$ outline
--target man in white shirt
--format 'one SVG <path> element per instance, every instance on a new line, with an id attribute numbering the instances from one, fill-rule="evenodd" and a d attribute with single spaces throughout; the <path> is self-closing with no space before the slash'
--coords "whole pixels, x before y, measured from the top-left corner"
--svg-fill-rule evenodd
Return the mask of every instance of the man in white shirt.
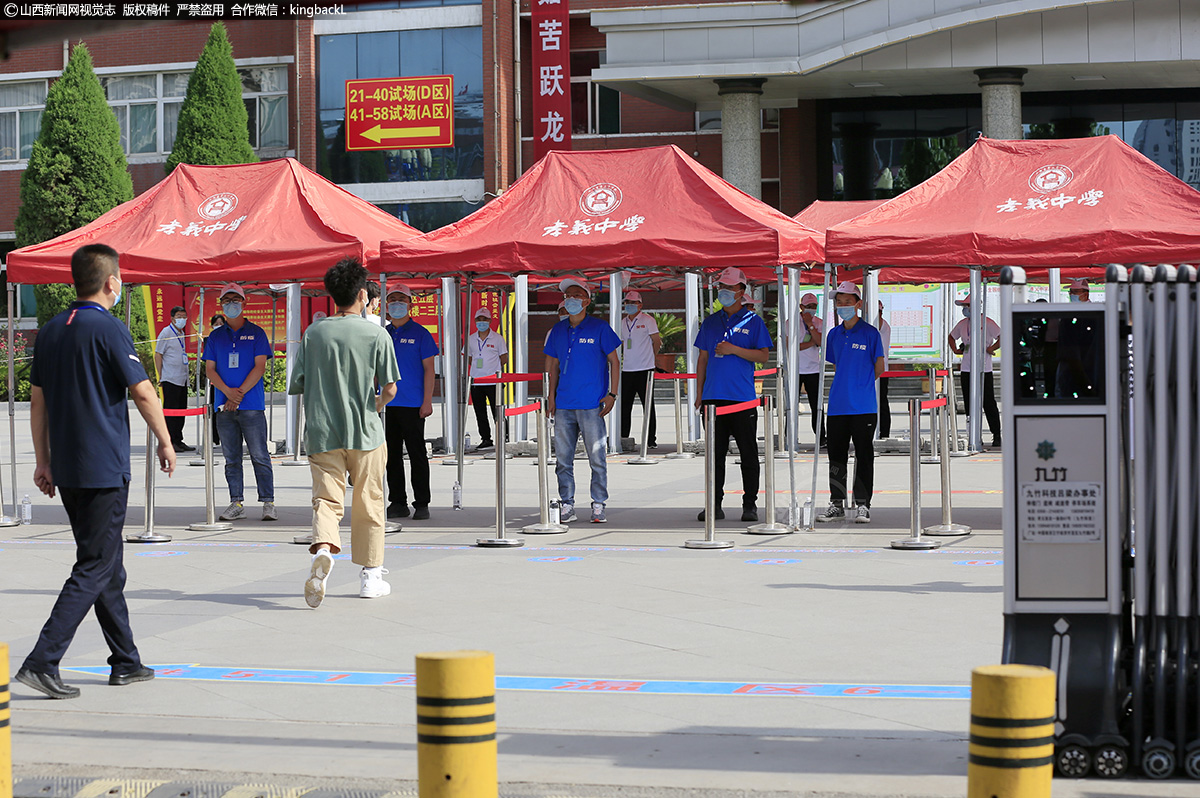
<path id="1" fill-rule="evenodd" d="M 472 379 L 498 376 L 507 364 L 507 348 L 503 337 L 491 328 L 492 315 L 489 309 L 481 307 L 475 312 L 474 321 L 476 330 L 468 336 L 465 348 L 469 359 L 469 374 Z M 471 387 L 471 401 L 474 407 L 480 438 L 479 450 L 494 447 L 489 416 L 494 415 L 499 385 L 473 385 Z"/>
<path id="2" fill-rule="evenodd" d="M 880 439 L 890 438 L 890 428 L 891 416 L 888 401 L 888 378 L 880 377 L 878 381 L 879 389 L 879 417 L 878 434 Z M 884 356 L 884 370 L 887 371 L 890 365 L 888 358 L 892 331 L 889 323 L 883 319 L 884 307 L 881 299 L 878 304 L 879 312 L 879 323 L 878 328 L 882 339 Z"/>
<path id="3" fill-rule="evenodd" d="M 800 302 L 800 322 L 803 329 L 798 346 L 797 365 L 797 377 L 807 396 L 811 411 L 811 421 L 814 437 L 818 435 L 817 424 L 818 412 L 823 398 L 820 394 L 820 374 L 822 366 L 820 355 L 820 346 L 823 339 L 823 323 L 818 312 L 818 297 L 810 291 L 802 296 Z M 819 436 L 819 445 L 823 447 L 826 442 L 825 422 L 822 418 Z"/>
<path id="4" fill-rule="evenodd" d="M 188 390 L 188 361 L 185 343 L 185 331 L 187 323 L 187 314 L 184 307 L 176 306 L 171 309 L 171 323 L 160 332 L 156 342 L 154 360 L 159 379 L 164 409 L 186 409 Z M 195 450 L 183 441 L 184 417 L 166 417 L 166 423 L 172 445 L 176 452 L 187 452 Z"/>
<path id="5" fill-rule="evenodd" d="M 629 437 L 631 433 L 631 422 L 635 396 L 643 403 L 649 402 L 650 417 L 648 439 L 648 448 L 656 450 L 656 417 L 652 397 L 646 397 L 647 376 L 655 370 L 655 357 L 661 349 L 661 339 L 656 322 L 652 316 L 642 312 L 642 298 L 639 291 L 631 291 L 625 294 L 622 321 L 617 332 L 621 339 L 622 374 L 621 379 L 621 438 Z"/>
<path id="6" fill-rule="evenodd" d="M 995 397 L 992 356 L 999 347 L 1001 330 L 998 324 L 989 317 L 985 321 L 986 332 L 983 382 L 983 410 L 993 439 L 992 446 L 997 447 L 1001 446 L 1000 419 Z M 960 382 L 964 405 L 969 413 L 971 408 L 970 387 L 971 357 L 969 353 L 971 332 L 970 325 L 970 312 L 972 295 L 968 294 L 963 300 L 956 300 L 955 304 L 962 308 L 963 317 L 951 330 L 948 341 L 950 348 L 954 354 L 962 356 L 960 367 Z"/>
<path id="7" fill-rule="evenodd" d="M 368 281 L 367 286 L 368 298 L 368 302 L 364 310 L 364 317 L 370 322 L 376 326 L 382 326 L 382 322 L 379 312 L 381 303 L 380 296 L 381 290 L 378 283 L 374 282 Z"/>

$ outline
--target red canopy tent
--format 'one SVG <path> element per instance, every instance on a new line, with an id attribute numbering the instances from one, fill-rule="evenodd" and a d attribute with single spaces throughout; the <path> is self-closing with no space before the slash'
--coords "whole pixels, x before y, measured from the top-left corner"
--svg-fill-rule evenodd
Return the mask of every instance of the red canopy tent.
<path id="1" fill-rule="evenodd" d="M 85 226 L 45 242 L 14 250 L 7 258 L 10 281 L 21 283 L 70 283 L 69 259 L 74 250 L 89 243 L 105 243 L 120 252 L 122 277 L 127 284 L 242 281 L 264 283 L 319 280 L 330 266 L 342 257 L 357 257 L 374 270 L 381 240 L 417 236 L 418 231 L 304 167 L 292 158 L 253 164 L 221 166 L 180 165 L 168 177 L 133 200 L 121 204 Z"/>
<path id="2" fill-rule="evenodd" d="M 1108 263 L 1166 262 L 1179 263 L 1200 260 L 1200 194 L 1113 135 L 1086 139 L 1009 141 L 981 138 L 940 173 L 896 198 L 826 231 L 826 256 L 830 262 L 860 265 L 916 266 L 969 264 L 997 270 L 1004 265 L 1051 267 L 1092 267 Z"/>
<path id="3" fill-rule="evenodd" d="M 540 273 L 597 275 L 623 270 L 681 271 L 718 270 L 728 266 L 771 267 L 753 270 L 752 280 L 774 281 L 774 266 L 823 261 L 823 239 L 819 234 L 728 184 L 673 145 L 641 149 L 551 152 L 497 198 L 463 220 L 417 238 L 385 242 L 381 249 L 382 271 L 389 273 L 438 274 Z"/>

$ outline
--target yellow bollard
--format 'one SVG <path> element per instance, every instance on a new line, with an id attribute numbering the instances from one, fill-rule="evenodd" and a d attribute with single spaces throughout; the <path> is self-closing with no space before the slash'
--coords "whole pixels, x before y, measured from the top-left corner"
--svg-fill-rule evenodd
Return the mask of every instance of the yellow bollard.
<path id="1" fill-rule="evenodd" d="M 419 797 L 424 798 L 498 798 L 494 660 L 491 652 L 475 651 L 420 653 L 416 658 L 416 685 Z"/>
<path id="2" fill-rule="evenodd" d="M 1047 668 L 1023 665 L 995 665 L 973 669 L 972 681 L 968 776 L 968 798 L 1050 798 L 1054 756 L 1055 673 Z"/>
<path id="3" fill-rule="evenodd" d="M 9 650 L 7 644 L 0 643 L 0 798 L 12 798 L 13 788 L 11 743 L 10 708 L 9 671 Z"/>

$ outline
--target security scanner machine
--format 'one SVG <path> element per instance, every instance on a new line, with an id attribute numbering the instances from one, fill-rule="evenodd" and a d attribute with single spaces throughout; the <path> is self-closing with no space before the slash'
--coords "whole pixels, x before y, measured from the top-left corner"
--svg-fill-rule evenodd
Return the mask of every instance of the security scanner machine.
<path id="1" fill-rule="evenodd" d="M 1054 762 L 1062 775 L 1117 778 L 1133 770 L 1151 778 L 1200 777 L 1200 602 L 1197 531 L 1200 514 L 1200 446 L 1196 445 L 1200 325 L 1194 268 L 1108 266 L 1103 303 L 1027 303 L 1024 270 L 1010 267 L 1002 272 L 1003 358 L 1005 603 L 1003 662 L 1049 666 L 1058 678 Z"/>

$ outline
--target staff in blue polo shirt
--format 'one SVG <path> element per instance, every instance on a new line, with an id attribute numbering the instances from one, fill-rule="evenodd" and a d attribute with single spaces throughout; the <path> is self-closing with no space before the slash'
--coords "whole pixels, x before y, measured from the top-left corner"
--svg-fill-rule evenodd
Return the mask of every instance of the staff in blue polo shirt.
<path id="1" fill-rule="evenodd" d="M 402 284 L 389 288 L 386 311 L 390 321 L 387 330 L 391 336 L 400 373 L 396 396 L 388 403 L 385 413 L 385 431 L 388 450 L 387 473 L 389 503 L 388 518 L 408 518 L 409 514 L 403 457 L 407 449 L 412 475 L 413 501 L 412 519 L 421 521 L 430 517 L 428 506 L 431 500 L 429 463 L 425 445 L 425 421 L 432 413 L 432 397 L 435 377 L 434 360 L 439 350 L 430 332 L 409 315 L 414 293 L 408 286 Z"/>
<path id="2" fill-rule="evenodd" d="M 854 522 L 869 523 L 871 498 L 873 491 L 873 440 L 878 418 L 875 382 L 885 369 L 885 353 L 880 332 L 860 317 L 862 301 L 858 286 L 845 280 L 838 285 L 834 297 L 836 310 L 840 323 L 827 335 L 826 358 L 836 369 L 828 398 L 827 427 L 831 502 L 826 511 L 816 517 L 821 523 L 847 519 L 846 509 L 849 446 L 853 440 L 856 462 L 853 495 L 855 505 Z"/>
<path id="3" fill-rule="evenodd" d="M 559 285 L 564 294 L 564 307 L 568 315 L 551 329 L 544 347 L 550 395 L 547 399 L 547 409 L 555 421 L 556 473 L 561 503 L 560 520 L 564 522 L 576 521 L 575 504 L 574 452 L 581 433 L 590 464 L 591 523 L 606 523 L 607 477 L 605 416 L 613 409 L 620 375 L 619 338 L 608 324 L 585 313 L 592 297 L 590 290 L 581 280 L 566 278 Z"/>
<path id="4" fill-rule="evenodd" d="M 697 366 L 697 385 L 701 387 L 696 402 L 698 410 L 702 405 L 731 405 L 756 399 L 753 364 L 767 361 L 773 344 L 764 321 L 743 304 L 748 281 L 743 271 L 729 266 L 718 276 L 718 300 L 722 309 L 710 315 L 700 326 L 694 345 L 699 351 Z M 725 519 L 722 505 L 725 476 L 725 462 L 731 435 L 737 445 L 740 457 L 743 486 L 743 521 L 758 521 L 756 504 L 759 487 L 759 457 L 757 445 L 757 410 L 752 408 L 715 417 L 715 427 L 709 436 L 715 454 L 715 515 L 718 520 Z M 706 519 L 702 510 L 697 519 Z"/>
<path id="5" fill-rule="evenodd" d="M 155 671 L 143 665 L 130 628 L 127 604 L 123 592 L 127 576 L 122 561 L 122 530 L 126 514 L 130 477 L 130 432 L 125 389 L 157 439 L 157 452 L 147 452 L 169 476 L 175 468 L 175 455 L 159 401 L 134 348 L 129 330 L 109 312 L 120 296 L 122 285 L 117 252 L 106 245 L 93 244 L 74 251 L 70 267 L 78 299 L 42 327 L 36 339 L 31 372 L 30 418 L 36 461 L 33 483 L 50 498 L 60 491 L 76 545 L 76 560 L 34 647 L 16 674 L 16 680 L 57 700 L 79 697 L 79 689 L 61 682 L 59 666 L 78 628 L 93 607 L 111 654 L 109 684 L 119 686 L 154 679 Z"/>
<path id="6" fill-rule="evenodd" d="M 219 432 L 231 504 L 220 516 L 221 520 L 245 519 L 242 441 L 245 441 L 254 470 L 258 500 L 263 503 L 262 520 L 273 521 L 279 519 L 274 502 L 273 470 L 267 444 L 267 426 L 265 416 L 265 394 L 262 380 L 268 358 L 273 356 L 270 341 L 264 330 L 244 317 L 245 292 L 241 287 L 231 283 L 222 288 L 220 301 L 226 324 L 211 331 L 205 347 L 206 373 L 215 390 L 215 426 Z"/>

